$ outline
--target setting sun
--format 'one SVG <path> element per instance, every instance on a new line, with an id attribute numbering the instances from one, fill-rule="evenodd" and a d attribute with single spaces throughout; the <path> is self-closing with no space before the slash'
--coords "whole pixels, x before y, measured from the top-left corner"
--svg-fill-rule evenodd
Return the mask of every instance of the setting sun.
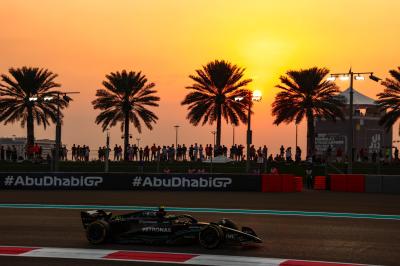
<path id="1" fill-rule="evenodd" d="M 0 265 L 25 266 L 50 265 L 205 265 L 228 266 L 282 265 L 313 266 L 400 265 L 400 0 L 52 0 L 0 0 Z"/>
<path id="2" fill-rule="evenodd" d="M 253 79 L 248 88 L 262 91 L 263 101 L 254 105 L 254 143 L 258 145 L 269 142 L 271 150 L 276 152 L 281 142 L 288 141 L 284 134 L 295 134 L 293 125 L 273 126 L 270 106 L 277 91 L 275 87 L 287 70 L 306 68 L 314 66 L 325 66 L 336 72 L 346 71 L 350 68 L 373 70 L 379 77 L 386 77 L 389 69 L 396 66 L 399 22 L 396 11 L 400 8 L 399 1 L 386 1 L 379 5 L 374 1 L 338 1 L 334 3 L 326 1 L 252 1 L 250 5 L 242 1 L 172 1 L 118 1 L 114 4 L 107 1 L 71 1 L 57 2 L 44 0 L 40 1 L 3 1 L 0 11 L 0 24 L 4 25 L 0 43 L 0 72 L 4 73 L 11 67 L 18 67 L 23 65 L 45 67 L 57 73 L 63 89 L 82 92 L 73 101 L 65 116 L 64 140 L 69 146 L 80 141 L 94 147 L 104 142 L 105 136 L 100 127 L 94 124 L 96 113 L 90 105 L 106 74 L 124 69 L 141 71 L 155 84 L 160 96 L 159 120 L 152 131 L 145 130 L 141 135 L 133 128 L 133 134 L 141 138 L 143 143 L 152 144 L 156 138 L 159 143 L 173 142 L 174 124 L 181 124 L 180 135 L 185 142 L 210 141 L 211 126 L 197 127 L 195 136 L 189 132 L 194 129 L 186 120 L 185 108 L 179 105 L 186 92 L 184 88 L 190 84 L 189 75 L 213 59 L 223 59 L 246 69 L 244 77 Z M 356 83 L 357 89 L 369 96 L 373 97 L 382 89 L 377 85 L 366 81 Z M 16 124 L 2 128 L 1 133 L 23 135 L 24 130 Z M 111 128 L 111 143 L 121 143 L 119 128 Z M 227 142 L 231 139 L 230 126 L 223 123 L 222 141 Z M 38 128 L 38 137 L 54 137 L 53 128 L 45 131 Z M 245 139 L 245 127 L 239 126 L 236 136 L 242 143 Z M 305 132 L 302 124 L 299 130 L 300 144 L 304 145 Z M 342 90 L 347 89 L 344 83 L 338 83 Z M 81 133 L 77 128 L 85 128 Z"/>

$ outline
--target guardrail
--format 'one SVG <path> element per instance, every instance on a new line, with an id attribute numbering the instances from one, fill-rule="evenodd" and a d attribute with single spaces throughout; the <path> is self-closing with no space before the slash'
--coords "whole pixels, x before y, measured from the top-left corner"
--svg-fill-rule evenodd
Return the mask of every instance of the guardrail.
<path id="1" fill-rule="evenodd" d="M 351 192 L 360 192 L 377 193 L 381 193 L 400 194 L 400 175 L 373 175 L 351 174 L 333 174 L 329 175 L 330 179 L 330 191 Z"/>
<path id="2" fill-rule="evenodd" d="M 382 193 L 400 194 L 400 175 L 397 176 L 393 175 L 366 175 L 365 180 L 365 192 Z"/>
<path id="3" fill-rule="evenodd" d="M 261 189 L 262 187 L 262 192 L 294 192 L 299 191 L 298 185 L 297 187 L 295 182 L 299 180 L 296 180 L 295 176 L 291 174 L 264 174 L 262 175 L 261 176 L 262 180 Z"/>
<path id="4" fill-rule="evenodd" d="M 14 173 L 8 173 L 2 172 L 0 175 L 0 189 L 39 190 L 67 190 L 71 189 L 78 190 L 156 190 L 187 191 L 261 191 L 261 179 L 260 175 L 220 174 L 173 174 L 129 173 L 71 173 L 67 172 L 47 173 L 30 173 L 26 172 Z"/>
<path id="5" fill-rule="evenodd" d="M 214 174 L 210 173 L 194 174 L 181 174 L 177 173 L 169 174 L 147 173 L 97 173 L 67 172 L 47 173 L 49 172 L 0 172 L 0 190 L 10 189 L 17 190 L 133 190 L 196 191 L 227 191 L 282 192 L 298 192 L 302 191 L 302 178 L 289 174 L 264 174 L 260 175 L 252 174 Z M 326 180 L 322 180 L 313 188 L 322 190 L 325 189 L 338 192 L 360 192 L 400 194 L 400 175 L 330 174 Z"/>
<path id="6" fill-rule="evenodd" d="M 246 174 L 214 174 L 210 173 L 194 174 L 181 174 L 177 173 L 169 174 L 147 173 L 104 173 L 58 172 L 54 173 L 40 172 L 35 173 L 29 172 L 0 172 L 0 189 L 27 190 L 156 190 L 179 191 L 243 191 L 266 192 L 300 192 L 302 189 L 302 179 L 289 174 L 264 175 Z"/>

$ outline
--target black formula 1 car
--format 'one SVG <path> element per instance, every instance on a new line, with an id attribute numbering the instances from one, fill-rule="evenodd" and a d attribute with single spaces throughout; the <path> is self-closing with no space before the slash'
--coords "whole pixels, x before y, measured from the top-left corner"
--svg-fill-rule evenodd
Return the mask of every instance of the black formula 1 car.
<path id="1" fill-rule="evenodd" d="M 168 215 L 162 207 L 158 210 L 152 210 L 138 211 L 120 215 L 114 215 L 110 212 L 106 212 L 102 210 L 82 211 L 81 215 L 83 226 L 86 231 L 86 235 L 89 242 L 93 244 L 100 244 L 106 242 L 127 243 L 160 244 L 176 244 L 199 243 L 204 247 L 208 249 L 215 249 L 223 243 L 234 244 L 239 244 L 262 243 L 262 241 L 251 228 L 247 227 L 238 228 L 231 220 L 224 218 L 219 221 L 214 223 L 200 222 L 188 214 Z"/>

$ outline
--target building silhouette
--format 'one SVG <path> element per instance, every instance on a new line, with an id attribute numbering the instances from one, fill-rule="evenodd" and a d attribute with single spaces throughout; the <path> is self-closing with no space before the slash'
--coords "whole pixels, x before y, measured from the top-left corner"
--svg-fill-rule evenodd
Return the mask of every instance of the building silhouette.
<path id="1" fill-rule="evenodd" d="M 1 137 L 0 140 L 0 146 L 2 146 L 5 148 L 15 146 L 17 151 L 17 157 L 25 159 L 27 157 L 26 154 L 26 145 L 27 139 L 24 137 Z M 45 158 L 47 157 L 47 153 L 51 155 L 51 149 L 55 147 L 55 142 L 54 140 L 44 139 L 38 139 L 34 141 L 42 148 L 42 157 Z"/>
<path id="2" fill-rule="evenodd" d="M 373 99 L 353 89 L 353 150 L 353 156 L 354 160 L 358 160 L 361 148 L 365 156 L 371 159 L 373 153 L 379 154 L 380 151 L 385 156 L 387 149 L 391 149 L 392 145 L 392 129 L 387 131 L 383 126 L 379 125 L 379 121 L 382 115 L 378 107 Z M 350 88 L 340 93 L 346 99 L 346 105 L 344 109 L 345 120 L 329 121 L 322 119 L 315 119 L 316 147 L 316 156 L 324 156 L 327 152 L 330 145 L 333 156 L 340 147 L 345 158 L 348 153 L 348 143 L 350 136 L 350 126 L 348 121 L 349 117 L 349 96 Z"/>

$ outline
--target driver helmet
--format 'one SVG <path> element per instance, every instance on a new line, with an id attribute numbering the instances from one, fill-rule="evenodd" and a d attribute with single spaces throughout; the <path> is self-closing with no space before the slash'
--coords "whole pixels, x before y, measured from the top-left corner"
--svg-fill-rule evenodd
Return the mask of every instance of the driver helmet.
<path id="1" fill-rule="evenodd" d="M 238 228 L 235 223 L 231 220 L 227 218 L 223 218 L 220 220 L 220 224 L 223 226 L 234 229 L 238 229 Z"/>
<path id="2" fill-rule="evenodd" d="M 165 208 L 164 206 L 160 206 L 157 212 L 157 216 L 160 217 L 164 217 L 166 214 Z"/>

